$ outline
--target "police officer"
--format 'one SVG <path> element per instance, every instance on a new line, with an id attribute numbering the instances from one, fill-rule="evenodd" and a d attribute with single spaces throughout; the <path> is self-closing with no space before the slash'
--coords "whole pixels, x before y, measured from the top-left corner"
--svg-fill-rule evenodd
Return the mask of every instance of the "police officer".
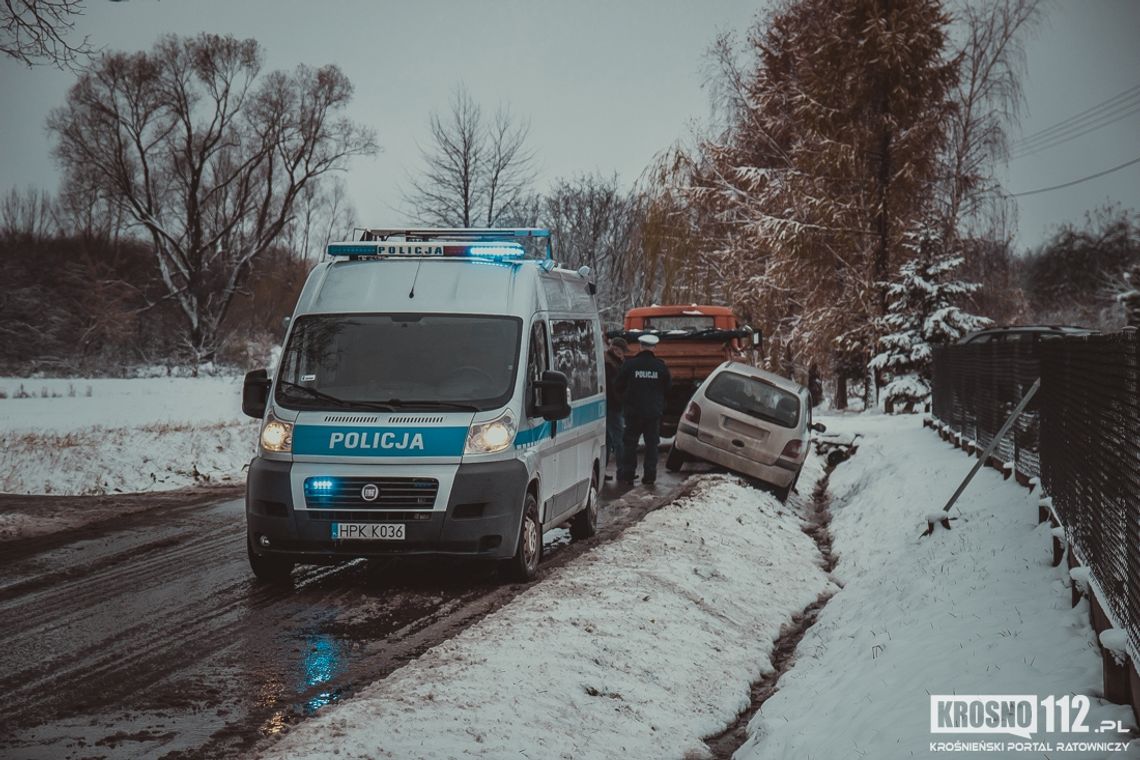
<path id="1" fill-rule="evenodd" d="M 652 349 L 659 341 L 658 336 L 646 334 L 638 338 L 641 350 L 636 356 L 624 362 L 618 374 L 617 386 L 622 398 L 625 427 L 622 456 L 619 462 L 617 477 L 619 482 L 632 485 L 637 463 L 637 446 L 639 438 L 644 438 L 645 452 L 642 483 L 649 485 L 655 482 L 658 456 L 659 427 L 664 408 L 665 397 L 671 382 L 669 370 L 663 362 L 654 355 Z"/>
<path id="2" fill-rule="evenodd" d="M 606 434 L 607 456 L 607 467 L 611 454 L 620 469 L 622 458 L 624 431 L 622 398 L 617 389 L 617 377 L 626 358 L 628 350 L 628 342 L 619 336 L 611 339 L 604 356 L 606 384 L 607 418 Z M 612 476 L 606 475 L 605 480 L 611 480 Z"/>

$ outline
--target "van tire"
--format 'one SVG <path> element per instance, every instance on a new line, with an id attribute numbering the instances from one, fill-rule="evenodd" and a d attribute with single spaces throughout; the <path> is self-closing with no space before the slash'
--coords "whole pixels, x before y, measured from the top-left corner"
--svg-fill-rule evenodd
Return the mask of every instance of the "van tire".
<path id="1" fill-rule="evenodd" d="M 506 579 L 517 582 L 529 582 L 535 578 L 542 555 L 542 528 L 539 519 L 537 501 L 533 491 L 528 491 L 525 497 L 523 507 L 523 518 L 520 523 L 520 533 L 515 555 L 502 563 L 501 570 Z"/>
<path id="2" fill-rule="evenodd" d="M 597 476 L 593 474 L 589 488 L 585 507 L 572 518 L 570 525 L 570 533 L 573 540 L 583 540 L 593 537 L 597 532 L 598 497 L 597 488 Z"/>
<path id="3" fill-rule="evenodd" d="M 677 472 L 681 470 L 683 466 L 688 460 L 688 455 L 679 449 L 674 441 L 666 457 L 666 469 L 671 472 Z"/>
<path id="4" fill-rule="evenodd" d="M 247 554 L 250 567 L 257 580 L 266 583 L 282 584 L 288 582 L 291 578 L 291 574 L 294 567 L 294 562 L 290 560 L 271 556 L 260 556 L 255 553 L 252 546 L 251 539 L 247 536 Z"/>

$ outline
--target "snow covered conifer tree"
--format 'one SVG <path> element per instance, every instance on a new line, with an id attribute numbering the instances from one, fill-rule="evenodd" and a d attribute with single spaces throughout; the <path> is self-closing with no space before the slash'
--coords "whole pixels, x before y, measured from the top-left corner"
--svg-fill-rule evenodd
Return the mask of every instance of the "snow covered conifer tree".
<path id="1" fill-rule="evenodd" d="M 886 284 L 889 302 L 888 313 L 878 321 L 883 334 L 878 343 L 879 353 L 872 358 L 869 368 L 890 376 L 882 394 L 887 411 L 914 412 L 930 396 L 930 370 L 933 346 L 955 342 L 965 334 L 992 324 L 992 320 L 966 312 L 958 305 L 962 297 L 979 290 L 980 284 L 953 279 L 954 272 L 964 261 L 959 255 L 934 255 L 935 242 L 927 231 L 912 236 L 917 237 L 916 256 L 900 266 L 895 280 Z"/>

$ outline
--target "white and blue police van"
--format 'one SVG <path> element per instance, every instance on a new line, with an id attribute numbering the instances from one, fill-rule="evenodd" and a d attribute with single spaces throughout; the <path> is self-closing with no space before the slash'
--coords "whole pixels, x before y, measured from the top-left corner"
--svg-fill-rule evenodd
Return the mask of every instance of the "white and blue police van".
<path id="1" fill-rule="evenodd" d="M 498 560 L 510 578 L 533 579 L 542 555 L 543 532 L 568 523 L 573 538 L 587 538 L 596 532 L 599 487 L 605 460 L 605 396 L 602 334 L 588 269 L 573 271 L 558 267 L 552 259 L 549 231 L 538 229 L 368 229 L 356 241 L 329 244 L 326 257 L 310 274 L 291 317 L 282 355 L 272 378 L 264 369 L 246 375 L 242 410 L 261 421 L 258 452 L 248 468 L 246 509 L 248 557 L 255 577 L 270 581 L 287 580 L 295 564 L 323 564 L 351 558 L 419 554 L 452 555 Z M 542 248 L 543 256 L 528 255 L 525 244 Z"/>

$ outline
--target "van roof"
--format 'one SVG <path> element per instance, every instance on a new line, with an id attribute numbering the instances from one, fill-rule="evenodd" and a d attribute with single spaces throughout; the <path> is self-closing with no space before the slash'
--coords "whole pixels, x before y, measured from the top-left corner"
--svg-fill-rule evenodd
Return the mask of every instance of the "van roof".
<path id="1" fill-rule="evenodd" d="M 529 316 L 536 308 L 540 277 L 555 277 L 570 281 L 578 279 L 577 273 L 557 268 L 545 269 L 538 260 L 523 260 L 504 262 L 441 257 L 431 258 L 335 259 L 317 265 L 306 284 L 297 303 L 297 314 L 319 313 L 414 312 L 440 312 Z"/>

